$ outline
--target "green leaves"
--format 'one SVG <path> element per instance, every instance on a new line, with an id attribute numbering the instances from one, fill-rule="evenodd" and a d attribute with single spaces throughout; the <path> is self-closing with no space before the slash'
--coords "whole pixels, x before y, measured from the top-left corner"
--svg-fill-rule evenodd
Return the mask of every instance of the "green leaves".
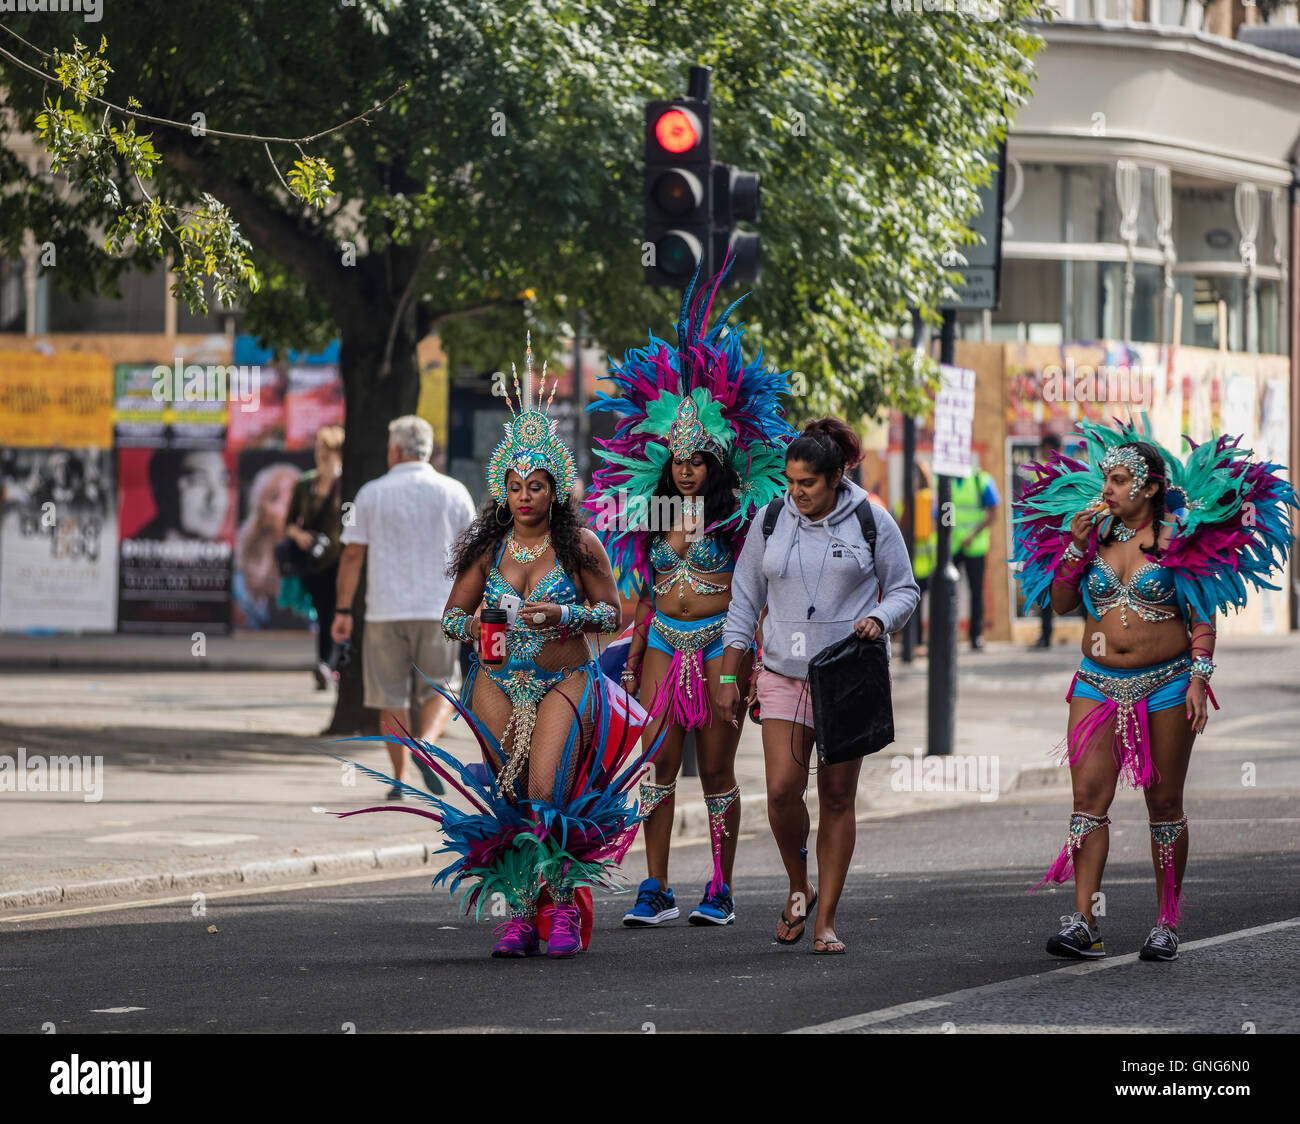
<path id="1" fill-rule="evenodd" d="M 897 346 L 914 306 L 933 322 L 952 272 L 943 255 L 960 249 L 993 146 L 1031 90 L 1032 59 L 1042 42 L 1025 21 L 1047 16 L 1036 0 L 1007 0 L 994 20 L 937 11 L 895 10 L 890 0 L 730 0 L 401 0 L 341 5 L 305 0 L 210 7 L 200 22 L 173 0 L 135 0 L 104 11 L 114 66 L 149 112 L 185 118 L 182 133 L 94 103 L 113 73 L 103 41 L 94 54 L 77 43 L 55 63 L 71 109 L 14 80 L 5 98 L 38 126 L 53 156 L 85 194 L 59 221 L 107 231 L 110 253 L 171 254 L 187 298 L 200 310 L 203 277 L 225 296 L 268 280 L 247 304 L 247 323 L 273 344 L 327 338 L 341 329 L 386 332 L 397 300 L 411 284 L 419 325 L 435 323 L 456 364 L 489 371 L 509 363 L 529 325 L 540 357 L 583 309 L 587 334 L 614 354 L 671 330 L 680 297 L 642 284 L 642 108 L 646 100 L 683 94 L 690 65 L 711 65 L 716 159 L 762 174 L 763 273 L 744 309 L 749 342 L 802 379 L 792 413 L 859 416 L 889 404 L 920 411 L 934 382 L 934 364 Z M 261 135 L 317 137 L 280 175 Z M 404 82 L 408 88 L 363 124 L 323 133 L 329 124 L 367 111 Z M 240 134 L 189 136 L 188 119 L 197 110 Z M 0 242 L 13 245 L 22 231 L 0 229 Z M 530 287 L 536 298 L 521 304 L 512 298 Z M 257 235 L 250 247 L 234 217 Z"/>
<path id="2" fill-rule="evenodd" d="M 296 160 L 288 175 L 289 186 L 295 195 L 311 206 L 321 206 L 336 194 L 329 185 L 334 179 L 334 169 L 320 157 Z"/>

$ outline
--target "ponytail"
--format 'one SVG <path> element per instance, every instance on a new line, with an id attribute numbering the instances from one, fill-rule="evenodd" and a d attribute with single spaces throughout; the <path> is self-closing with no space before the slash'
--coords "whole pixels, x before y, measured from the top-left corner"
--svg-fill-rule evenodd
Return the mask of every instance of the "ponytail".
<path id="1" fill-rule="evenodd" d="M 834 417 L 825 417 L 807 423 L 802 432 L 786 449 L 786 463 L 795 460 L 810 463 L 817 473 L 826 477 L 828 484 L 837 472 L 849 470 L 859 464 L 863 458 L 860 440 L 852 427 L 842 420 Z"/>

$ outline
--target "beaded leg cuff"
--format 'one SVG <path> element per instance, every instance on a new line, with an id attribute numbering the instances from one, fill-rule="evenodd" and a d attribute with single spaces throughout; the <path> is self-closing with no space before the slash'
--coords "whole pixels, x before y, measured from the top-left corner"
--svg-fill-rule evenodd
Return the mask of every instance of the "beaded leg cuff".
<path id="1" fill-rule="evenodd" d="M 675 792 L 676 780 L 666 785 L 658 785 L 642 780 L 639 792 L 641 805 L 640 814 L 643 820 L 648 820 L 658 806 Z"/>
<path id="2" fill-rule="evenodd" d="M 1077 811 L 1071 814 L 1067 841 L 1057 858 L 1047 872 L 1031 891 L 1039 889 L 1050 881 L 1062 884 L 1074 875 L 1073 862 L 1074 854 L 1081 848 L 1088 835 L 1094 831 L 1112 823 L 1107 816 L 1098 816 Z"/>
<path id="3" fill-rule="evenodd" d="M 724 883 L 722 868 L 722 839 L 727 836 L 725 822 L 729 807 L 739 799 L 739 786 L 735 785 L 730 791 L 720 794 L 706 794 L 704 798 L 709 819 L 710 834 L 714 863 L 714 875 L 709 887 L 710 893 L 717 892 Z"/>
<path id="4" fill-rule="evenodd" d="M 1161 905 L 1157 921 L 1157 925 L 1175 928 L 1180 920 L 1179 893 L 1176 878 L 1176 863 L 1175 848 L 1178 838 L 1187 827 L 1188 821 L 1186 815 L 1175 821 L 1149 822 L 1149 829 L 1157 850 L 1157 859 L 1162 871 Z"/>

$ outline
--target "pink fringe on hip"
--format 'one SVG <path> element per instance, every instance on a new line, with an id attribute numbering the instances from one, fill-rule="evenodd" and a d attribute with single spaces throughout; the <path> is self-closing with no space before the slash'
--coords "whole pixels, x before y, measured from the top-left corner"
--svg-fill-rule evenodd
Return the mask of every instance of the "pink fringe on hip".
<path id="1" fill-rule="evenodd" d="M 1093 748 L 1103 740 L 1101 735 L 1112 719 L 1117 723 L 1112 738 L 1112 754 L 1120 779 L 1134 788 L 1146 788 L 1161 778 L 1151 759 L 1147 701 L 1143 697 L 1130 706 L 1121 707 L 1115 700 L 1107 699 L 1092 708 L 1068 734 L 1061 758 L 1072 767 L 1082 761 Z M 1067 700 L 1072 696 L 1077 674 L 1067 694 Z"/>
<path id="2" fill-rule="evenodd" d="M 686 729 L 695 729 L 710 724 L 711 717 L 706 682 L 704 678 L 701 652 L 697 651 L 684 656 L 681 651 L 675 651 L 667 672 L 651 704 L 650 710 L 654 717 L 666 713 L 668 722 Z"/>

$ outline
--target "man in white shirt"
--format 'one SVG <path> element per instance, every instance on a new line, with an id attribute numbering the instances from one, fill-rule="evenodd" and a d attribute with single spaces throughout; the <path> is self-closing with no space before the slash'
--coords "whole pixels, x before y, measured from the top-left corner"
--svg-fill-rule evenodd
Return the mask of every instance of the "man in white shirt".
<path id="1" fill-rule="evenodd" d="M 341 540 L 344 545 L 337 580 L 337 608 L 330 634 L 338 644 L 352 637 L 352 604 L 362 566 L 368 557 L 365 624 L 362 655 L 365 705 L 381 710 L 381 726 L 398 730 L 397 721 L 422 740 L 436 743 L 453 711 L 419 672 L 454 694 L 460 687 L 459 646 L 442 636 L 441 618 L 452 584 L 445 571 L 454 542 L 477 515 L 468 490 L 459 482 L 436 471 L 429 462 L 433 447 L 433 429 L 421 418 L 408 414 L 389 423 L 388 474 L 364 484 L 357 494 L 351 519 L 345 518 Z M 402 781 L 406 755 L 399 744 L 388 743 L 393 778 Z M 421 770 L 434 792 L 442 791 L 435 774 Z M 388 799 L 401 799 L 401 789 L 392 788 Z"/>

